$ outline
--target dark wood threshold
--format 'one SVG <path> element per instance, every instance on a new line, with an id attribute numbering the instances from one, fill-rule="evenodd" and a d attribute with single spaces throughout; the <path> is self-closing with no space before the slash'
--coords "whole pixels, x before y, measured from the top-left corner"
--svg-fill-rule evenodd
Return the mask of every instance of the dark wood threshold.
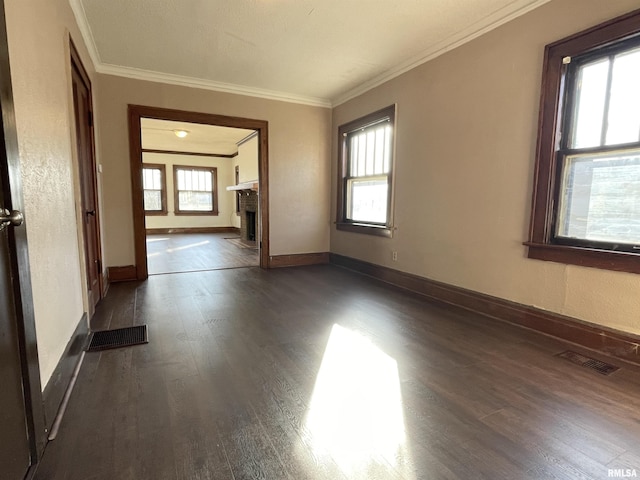
<path id="1" fill-rule="evenodd" d="M 269 268 L 276 268 L 313 265 L 328 264 L 330 259 L 330 254 L 327 252 L 323 252 L 319 253 L 295 254 L 288 255 L 270 256 Z"/>
<path id="2" fill-rule="evenodd" d="M 598 352 L 640 365 L 640 336 L 635 335 L 544 310 L 428 279 L 423 277 L 380 266 L 349 257 L 331 253 L 330 258 L 331 263 L 372 277 L 382 281 L 426 296 L 438 301 L 466 309 L 496 319 L 514 324 L 567 341 Z"/>
<path id="3" fill-rule="evenodd" d="M 135 265 L 130 265 L 126 266 L 120 266 L 108 267 L 108 277 L 110 282 L 117 282 L 132 281 L 137 280 L 137 271 Z"/>
<path id="4" fill-rule="evenodd" d="M 146 228 L 146 234 L 170 234 L 177 233 L 181 234 L 196 233 L 233 233 L 240 234 L 240 229 L 236 227 L 190 227 L 188 228 Z"/>
<path id="5" fill-rule="evenodd" d="M 43 397 L 46 427 L 50 430 L 58 411 L 76 366 L 85 348 L 89 333 L 87 314 L 84 313 L 77 325 L 75 330 L 70 339 L 61 358 L 56 367 L 43 392 Z"/>

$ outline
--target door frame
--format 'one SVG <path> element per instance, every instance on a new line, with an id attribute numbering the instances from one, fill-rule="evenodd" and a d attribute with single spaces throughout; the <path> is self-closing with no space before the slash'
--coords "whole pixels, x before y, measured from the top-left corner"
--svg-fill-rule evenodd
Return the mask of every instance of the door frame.
<path id="1" fill-rule="evenodd" d="M 234 128 L 251 129 L 258 132 L 259 207 L 260 255 L 260 268 L 269 268 L 269 210 L 268 159 L 268 121 L 252 119 L 147 106 L 128 104 L 130 161 L 131 173 L 133 221 L 134 227 L 135 266 L 137 280 L 144 280 L 148 278 L 146 238 L 142 178 L 142 152 L 141 119 L 146 118 L 195 123 Z"/>
<path id="2" fill-rule="evenodd" d="M 75 69 L 84 83 L 88 93 L 89 114 L 91 119 L 89 128 L 90 130 L 91 156 L 88 167 L 92 171 L 93 194 L 93 198 L 95 209 L 96 237 L 97 249 L 96 253 L 99 266 L 98 271 L 98 301 L 104 297 L 105 291 L 105 284 L 100 222 L 100 206 L 98 192 L 98 183 L 96 170 L 97 164 L 95 150 L 95 131 L 93 119 L 93 101 L 92 84 L 72 39 L 69 37 L 71 65 L 71 70 Z M 86 263 L 88 244 L 88 239 L 83 226 L 85 219 L 85 214 L 83 207 L 80 220 L 82 223 L 78 228 L 82 232 L 83 242 L 83 250 L 81 256 L 85 265 L 85 289 L 89 284 L 89 267 Z M 77 144 L 78 140 L 76 137 L 76 143 L 78 175 L 80 189 L 79 193 L 81 206 L 84 207 L 84 196 L 82 183 L 83 179 L 80 173 L 82 172 L 80 152 Z M 89 291 L 87 291 L 87 309 L 90 318 L 96 306 L 91 305 L 91 296 Z M 74 105 L 74 125 L 77 132 L 77 118 L 75 111 L 76 106 Z"/>
<path id="3" fill-rule="evenodd" d="M 27 230 L 27 217 L 20 227 L 9 227 L 9 245 L 12 252 L 11 259 L 11 268 L 15 281 L 13 285 L 17 324 L 18 340 L 21 360 L 27 431 L 32 467 L 36 464 L 43 454 L 46 443 L 46 432 L 43 399 L 40 377 L 35 320 L 29 261 Z M 13 96 L 12 89 L 4 4 L 0 8 L 0 101 L 2 128 L 0 128 L 0 168 L 4 170 L 7 179 L 5 187 L 10 196 L 10 204 L 3 205 L 5 209 L 24 211 L 24 204 Z"/>

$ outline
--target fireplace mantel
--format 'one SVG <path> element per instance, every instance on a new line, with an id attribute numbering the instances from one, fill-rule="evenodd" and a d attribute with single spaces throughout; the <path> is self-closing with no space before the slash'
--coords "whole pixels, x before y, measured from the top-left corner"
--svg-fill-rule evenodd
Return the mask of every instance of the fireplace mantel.
<path id="1" fill-rule="evenodd" d="M 237 191 L 248 192 L 253 191 L 257 192 L 258 190 L 258 181 L 256 181 L 258 180 L 240 183 L 238 185 L 228 186 L 226 188 L 227 191 Z"/>

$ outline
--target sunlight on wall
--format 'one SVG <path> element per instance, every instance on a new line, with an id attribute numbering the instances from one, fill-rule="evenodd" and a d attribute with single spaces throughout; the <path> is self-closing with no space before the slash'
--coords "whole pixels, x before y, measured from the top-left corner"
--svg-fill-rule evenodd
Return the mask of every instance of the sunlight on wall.
<path id="1" fill-rule="evenodd" d="M 316 456 L 322 457 L 328 454 L 344 473 L 351 474 L 365 473 L 375 466 L 391 468 L 406 475 L 401 469 L 410 463 L 405 433 L 400 386 L 396 361 L 383 352 L 362 335 L 335 324 L 331 333 L 317 378 L 306 422 L 311 438 L 311 445 Z"/>

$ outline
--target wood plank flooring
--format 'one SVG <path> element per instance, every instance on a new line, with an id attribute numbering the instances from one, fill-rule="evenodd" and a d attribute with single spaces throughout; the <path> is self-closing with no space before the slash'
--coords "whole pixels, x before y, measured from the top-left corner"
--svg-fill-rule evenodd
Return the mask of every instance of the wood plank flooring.
<path id="1" fill-rule="evenodd" d="M 153 276 L 147 282 L 114 284 L 94 316 L 93 329 L 148 323 L 150 344 L 87 355 L 57 438 L 48 445 L 36 480 L 179 479 L 369 480 L 398 479 L 606 479 L 610 469 L 635 469 L 640 476 L 640 368 L 624 364 L 609 377 L 553 356 L 570 348 L 593 357 L 592 353 L 533 332 L 446 306 L 333 266 L 316 266 L 266 271 L 254 268 Z"/>
<path id="2" fill-rule="evenodd" d="M 226 238 L 240 237 L 232 233 L 222 233 L 152 234 L 147 235 L 147 258 L 149 275 L 200 271 L 230 268 L 250 267 L 259 265 L 258 249 L 243 248 Z"/>

